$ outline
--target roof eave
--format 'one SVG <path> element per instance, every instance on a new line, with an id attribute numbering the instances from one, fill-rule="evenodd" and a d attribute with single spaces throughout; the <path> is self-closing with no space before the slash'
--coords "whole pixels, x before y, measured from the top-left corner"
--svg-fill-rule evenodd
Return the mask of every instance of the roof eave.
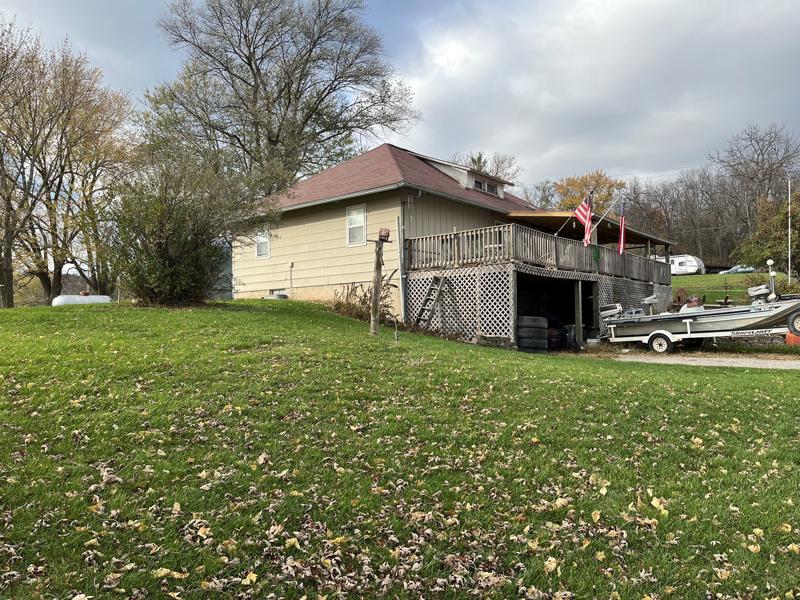
<path id="1" fill-rule="evenodd" d="M 279 207 L 280 212 L 288 212 L 294 210 L 350 199 L 397 189 L 404 187 L 408 187 L 405 181 L 401 181 L 396 183 L 388 185 L 331 197 L 316 200 L 285 207 Z"/>

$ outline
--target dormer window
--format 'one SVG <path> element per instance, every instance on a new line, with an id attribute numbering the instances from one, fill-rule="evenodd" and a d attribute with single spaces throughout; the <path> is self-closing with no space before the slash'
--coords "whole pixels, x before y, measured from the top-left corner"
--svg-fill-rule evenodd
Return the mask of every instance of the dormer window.
<path id="1" fill-rule="evenodd" d="M 474 180 L 474 189 L 481 191 L 483 191 L 496 196 L 499 196 L 498 185 L 495 183 L 476 178 Z"/>

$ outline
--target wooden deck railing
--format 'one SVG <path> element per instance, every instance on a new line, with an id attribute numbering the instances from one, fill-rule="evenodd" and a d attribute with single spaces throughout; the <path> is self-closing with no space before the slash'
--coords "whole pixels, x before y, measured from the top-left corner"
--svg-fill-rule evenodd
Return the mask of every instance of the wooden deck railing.
<path id="1" fill-rule="evenodd" d="M 496 226 L 444 234 L 407 239 L 406 256 L 409 270 L 440 269 L 506 262 L 515 260 L 543 267 L 564 270 L 604 274 L 669 285 L 671 281 L 670 268 L 668 264 L 629 253 L 620 256 L 615 249 L 599 246 L 583 247 L 583 242 L 559 237 L 516 224 L 506 224 Z M 595 260 L 594 251 L 599 251 L 599 260 Z"/>

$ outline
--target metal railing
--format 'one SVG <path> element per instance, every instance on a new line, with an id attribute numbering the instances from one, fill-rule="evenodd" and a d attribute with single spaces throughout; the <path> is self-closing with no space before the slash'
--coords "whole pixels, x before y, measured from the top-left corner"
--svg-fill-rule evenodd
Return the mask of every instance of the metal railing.
<path id="1" fill-rule="evenodd" d="M 440 269 L 506 262 L 516 260 L 543 267 L 616 276 L 668 285 L 671 281 L 670 265 L 629 253 L 619 255 L 615 249 L 598 246 L 584 247 L 582 241 L 559 237 L 516 224 L 504 224 L 491 227 L 407 239 L 406 253 L 408 270 Z M 595 252 L 600 252 L 596 259 Z"/>

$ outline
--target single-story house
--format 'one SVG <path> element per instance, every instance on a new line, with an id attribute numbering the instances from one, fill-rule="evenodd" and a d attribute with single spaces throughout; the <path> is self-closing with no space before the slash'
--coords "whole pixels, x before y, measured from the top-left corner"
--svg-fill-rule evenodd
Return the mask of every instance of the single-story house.
<path id="1" fill-rule="evenodd" d="M 234 298 L 260 298 L 279 292 L 296 299 L 327 301 L 349 283 L 371 284 L 375 249 L 369 241 L 377 238 L 380 228 L 389 228 L 392 242 L 384 248 L 384 272 L 396 271 L 393 310 L 403 321 L 467 339 L 494 338 L 515 344 L 518 316 L 537 315 L 572 329 L 579 340 L 600 330 L 599 306 L 614 302 L 637 307 L 644 297 L 656 295 L 664 306 L 671 301 L 670 265 L 649 258 L 657 254 L 668 257 L 670 241 L 627 228 L 628 251 L 620 257 L 615 250 L 620 228 L 617 220 L 605 218 L 593 234 L 593 245 L 585 248 L 581 241 L 583 230 L 569 211 L 540 211 L 509 191 L 509 183 L 489 174 L 385 144 L 300 182 L 276 200 L 281 214 L 277 226 L 255 226 L 251 235 L 236 242 L 233 253 Z"/>

